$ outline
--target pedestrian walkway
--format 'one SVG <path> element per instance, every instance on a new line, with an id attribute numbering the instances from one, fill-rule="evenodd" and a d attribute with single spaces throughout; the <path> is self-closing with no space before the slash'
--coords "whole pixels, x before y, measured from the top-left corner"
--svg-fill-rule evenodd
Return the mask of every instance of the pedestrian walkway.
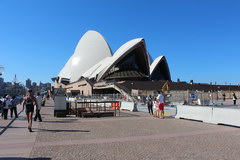
<path id="1" fill-rule="evenodd" d="M 29 157 L 35 142 L 37 132 L 30 133 L 27 128 L 27 120 L 24 112 L 21 111 L 23 106 L 19 105 L 17 106 L 19 118 L 9 118 L 8 116 L 8 120 L 5 120 L 1 119 L 0 122 L 0 130 L 1 128 L 0 135 L 0 157 L 24 157 L 28 158 Z M 33 123 L 33 131 L 36 131 L 38 127 L 38 123 Z"/>
<path id="2" fill-rule="evenodd" d="M 26 119 L 24 113 L 19 113 L 19 118 L 13 121 L 9 120 L 9 125 L 5 124 L 7 127 L 0 136 L 0 160 L 8 158 L 19 160 L 25 159 L 62 160 L 74 160 L 79 159 L 84 160 L 95 159 L 112 160 L 129 159 L 134 160 L 143 159 L 163 159 L 180 160 L 193 159 L 197 160 L 208 159 L 238 159 L 240 156 L 240 139 L 239 128 L 206 124 L 193 121 L 182 120 L 171 118 L 161 119 L 155 118 L 144 112 L 132 112 L 122 111 L 120 117 L 84 118 L 69 117 L 63 118 L 59 118 L 53 117 L 53 101 L 47 101 L 45 107 L 42 107 L 41 114 L 42 112 L 43 122 L 33 122 L 33 133 L 28 132 Z M 1 124 L 6 123 L 1 120 Z"/>

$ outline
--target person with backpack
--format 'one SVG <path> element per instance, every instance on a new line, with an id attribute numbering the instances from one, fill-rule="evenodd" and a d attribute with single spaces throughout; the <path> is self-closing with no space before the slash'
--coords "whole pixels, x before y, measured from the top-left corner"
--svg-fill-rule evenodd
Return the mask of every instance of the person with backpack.
<path id="1" fill-rule="evenodd" d="M 148 108 L 149 114 L 152 114 L 153 116 L 153 106 L 152 97 L 150 94 L 146 99 Z"/>
<path id="2" fill-rule="evenodd" d="M 41 108 L 42 104 L 42 97 L 39 92 L 38 94 L 37 92 L 37 97 L 36 98 L 38 106 L 36 110 L 36 113 L 34 119 L 35 122 L 38 118 L 40 123 L 41 121 L 42 123 L 42 119 L 40 113 Z"/>
<path id="3" fill-rule="evenodd" d="M 3 110 L 4 102 L 6 98 L 7 94 L 6 93 L 3 97 L 3 98 L 0 99 L 1 105 L 1 117 L 3 118 L 4 117 L 3 114 Z"/>
<path id="4" fill-rule="evenodd" d="M 38 105 L 36 99 L 33 95 L 32 90 L 28 90 L 28 94 L 25 98 L 24 96 L 23 107 L 23 111 L 25 106 L 25 110 L 28 122 L 28 128 L 29 132 L 33 132 L 32 129 L 32 118 L 34 111 L 34 105 L 35 107 L 35 104 L 38 109 Z"/>
<path id="5" fill-rule="evenodd" d="M 4 120 L 7 120 L 8 112 L 9 108 L 11 108 L 11 100 L 9 95 L 7 95 L 3 102 L 3 114 Z"/>
<path id="6" fill-rule="evenodd" d="M 222 96 L 223 96 L 223 101 L 226 101 L 226 94 L 224 92 Z"/>
<path id="7" fill-rule="evenodd" d="M 15 118 L 18 118 L 17 111 L 17 107 L 18 101 L 16 97 L 17 96 L 13 96 L 11 100 L 11 103 L 12 107 L 10 109 L 10 114 L 12 119 L 13 115 L 13 111 L 15 115 Z"/>

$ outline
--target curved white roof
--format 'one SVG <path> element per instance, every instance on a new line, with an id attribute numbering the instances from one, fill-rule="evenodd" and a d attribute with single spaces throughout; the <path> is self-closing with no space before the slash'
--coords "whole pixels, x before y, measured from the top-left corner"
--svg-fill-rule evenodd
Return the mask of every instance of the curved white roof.
<path id="1" fill-rule="evenodd" d="M 101 70 L 97 78 L 97 81 L 103 78 L 103 77 L 109 69 L 111 69 L 113 65 L 114 65 L 118 62 L 129 53 L 134 49 L 135 49 L 135 45 L 136 46 L 140 43 L 144 42 L 144 39 L 142 38 L 136 38 L 138 39 L 134 39 L 127 42 L 120 47 L 114 54 L 111 59 L 109 59 L 102 68 L 104 69 L 102 70 Z"/>
<path id="2" fill-rule="evenodd" d="M 61 78 L 68 78 L 70 79 L 70 83 L 78 81 L 83 74 L 89 69 L 94 66 L 94 65 L 107 57 L 111 57 L 112 53 L 110 48 L 103 36 L 99 33 L 95 31 L 89 31 L 84 34 L 84 35 L 80 40 L 76 48 L 74 53 L 65 65 L 64 67 L 59 74 L 60 79 Z"/>
<path id="3" fill-rule="evenodd" d="M 107 66 L 109 65 L 109 62 L 112 57 L 106 57 L 106 58 L 96 64 L 88 70 L 81 76 L 86 77 L 90 78 L 88 79 L 95 78 L 97 74 Z"/>
<path id="4" fill-rule="evenodd" d="M 167 61 L 165 57 L 166 56 L 160 56 L 156 58 L 153 62 L 150 67 L 150 75 L 151 77 L 154 72 L 156 68 L 157 70 L 158 64 L 159 64 L 163 62 L 164 62 L 165 67 L 161 68 L 165 70 L 164 71 L 167 75 L 166 79 L 167 78 L 169 80 L 171 80 L 171 77 Z"/>
<path id="5" fill-rule="evenodd" d="M 150 66 L 150 76 L 154 70 L 159 63 L 163 60 L 164 56 L 160 56 L 158 57 L 154 60 Z"/>
<path id="6" fill-rule="evenodd" d="M 163 66 L 164 72 L 168 73 L 167 77 L 170 77 L 170 74 L 167 62 L 164 56 L 157 57 L 153 62 L 151 55 L 147 52 L 146 47 L 145 41 L 143 38 L 139 38 L 131 40 L 124 44 L 112 55 L 111 49 L 106 41 L 103 36 L 99 33 L 95 31 L 87 31 L 83 36 L 78 43 L 74 53 L 67 62 L 64 67 L 59 74 L 60 83 L 66 81 L 69 79 L 71 83 L 78 81 L 81 77 L 85 77 L 90 79 L 94 78 L 97 81 L 104 79 L 106 75 L 113 66 L 117 64 L 123 59 L 130 54 L 134 52 L 131 52 L 136 49 L 138 56 L 138 63 L 141 63 L 140 67 L 139 67 L 146 77 L 150 76 L 151 77 L 155 72 L 160 63 L 164 62 L 164 68 Z"/>

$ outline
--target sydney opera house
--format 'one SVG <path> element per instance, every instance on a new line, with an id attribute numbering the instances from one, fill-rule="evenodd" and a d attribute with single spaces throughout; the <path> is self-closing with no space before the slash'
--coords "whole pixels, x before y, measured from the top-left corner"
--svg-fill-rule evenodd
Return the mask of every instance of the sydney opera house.
<path id="1" fill-rule="evenodd" d="M 132 85 L 137 82 L 141 83 L 162 82 L 171 81 L 170 73 L 166 58 L 164 56 L 160 56 L 153 60 L 147 50 L 144 38 L 137 38 L 129 41 L 124 44 L 113 54 L 109 45 L 105 39 L 100 33 L 91 30 L 85 33 L 78 43 L 73 55 L 70 58 L 62 69 L 57 77 L 53 78 L 55 88 L 65 88 L 68 93 L 75 94 L 85 95 L 85 96 L 97 93 L 112 93 L 119 92 L 123 94 L 130 92 L 127 87 L 124 87 L 123 83 L 131 83 Z"/>

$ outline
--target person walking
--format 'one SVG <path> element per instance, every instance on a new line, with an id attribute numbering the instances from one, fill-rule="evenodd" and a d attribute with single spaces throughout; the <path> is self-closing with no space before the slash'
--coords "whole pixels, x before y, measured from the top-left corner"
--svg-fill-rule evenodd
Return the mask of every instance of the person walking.
<path id="1" fill-rule="evenodd" d="M 7 94 L 6 93 L 3 97 L 3 98 L 0 99 L 1 105 L 1 117 L 3 118 L 4 117 L 3 112 L 4 114 L 3 110 L 4 102 L 6 98 Z"/>
<path id="2" fill-rule="evenodd" d="M 46 98 L 45 94 L 42 98 L 41 106 L 45 106 Z"/>
<path id="3" fill-rule="evenodd" d="M 234 107 L 236 105 L 237 97 L 235 93 L 233 91 L 233 99 Z"/>
<path id="4" fill-rule="evenodd" d="M 38 109 L 38 105 L 36 99 L 33 95 L 32 90 L 28 90 L 28 93 L 26 97 L 24 97 L 23 106 L 23 111 L 25 107 L 25 110 L 28 122 L 28 128 L 29 132 L 32 132 L 32 118 L 34 111 L 34 106 L 35 104 Z"/>
<path id="5" fill-rule="evenodd" d="M 36 102 L 37 100 L 38 107 L 36 109 L 36 113 L 34 119 L 35 122 L 38 118 L 39 122 L 42 122 L 42 119 L 40 113 L 41 108 L 42 104 L 42 97 L 39 92 L 38 94 L 37 92 Z"/>
<path id="6" fill-rule="evenodd" d="M 227 100 L 226 99 L 226 94 L 224 92 L 222 96 L 223 96 L 223 101 Z"/>
<path id="7" fill-rule="evenodd" d="M 153 106 L 152 97 L 150 94 L 146 99 L 148 108 L 149 114 L 152 114 L 153 116 Z"/>
<path id="8" fill-rule="evenodd" d="M 160 114 L 160 117 L 157 117 L 163 119 L 164 117 L 164 97 L 162 93 L 162 92 L 159 91 L 158 93 L 159 93 L 157 97 L 159 112 L 161 112 L 157 115 L 159 116 Z"/>
<path id="9" fill-rule="evenodd" d="M 11 107 L 11 100 L 9 95 L 7 95 L 3 102 L 3 114 L 4 120 L 7 120 L 8 114 L 9 107 L 10 109 Z"/>
<path id="10" fill-rule="evenodd" d="M 12 105 L 10 109 L 10 114 L 12 119 L 13 115 L 13 111 L 15 115 L 15 118 L 18 118 L 17 111 L 17 106 L 18 102 L 16 96 L 13 96 L 11 100 L 11 105 Z"/>

